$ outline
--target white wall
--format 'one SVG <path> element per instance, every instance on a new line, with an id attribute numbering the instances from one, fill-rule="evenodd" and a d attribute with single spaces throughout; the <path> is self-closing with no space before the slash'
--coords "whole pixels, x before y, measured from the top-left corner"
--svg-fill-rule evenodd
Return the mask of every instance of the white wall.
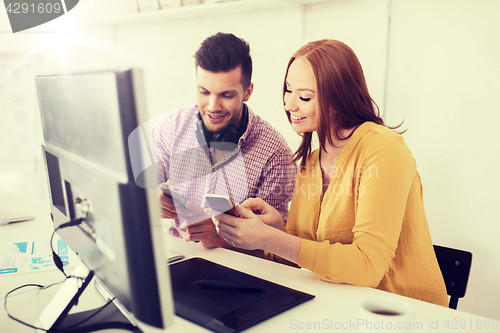
<path id="1" fill-rule="evenodd" d="M 35 110 L 36 106 L 34 97 L 30 101 L 25 100 L 26 96 L 34 96 L 35 90 L 34 82 L 30 85 L 25 86 L 27 80 L 20 79 L 16 73 L 33 74 L 33 68 L 27 72 L 27 66 L 41 65 L 42 60 L 39 53 L 32 54 L 31 50 L 38 40 L 38 36 L 31 34 L 25 34 L 17 36 L 10 33 L 10 27 L 5 10 L 0 10 L 0 189 L 28 189 L 31 184 L 36 184 L 31 190 L 34 196 L 41 196 L 42 192 L 38 184 L 42 183 L 41 173 L 37 172 L 41 167 L 41 163 L 37 163 L 37 158 L 42 155 L 36 151 L 41 135 L 40 127 L 36 121 Z M 9 110 L 20 101 L 22 117 L 14 116 L 19 110 Z M 22 119 L 25 123 L 14 130 L 16 123 Z M 14 142 L 23 141 L 22 146 L 26 149 L 22 152 L 18 151 L 21 145 Z M 27 133 L 19 133 L 20 131 L 27 129 Z M 17 90 L 13 87 L 21 85 Z M 19 88 L 25 89 L 21 92 Z M 30 189 L 24 192 L 29 193 Z"/>
<path id="2" fill-rule="evenodd" d="M 366 1 L 353 0 L 306 6 L 303 37 L 298 28 L 298 11 L 292 7 L 269 10 L 262 10 L 232 15 L 214 16 L 156 23 L 148 25 L 119 27 L 116 32 L 116 46 L 122 54 L 126 54 L 132 63 L 145 69 L 147 89 L 148 107 L 152 117 L 195 102 L 195 79 L 194 54 L 202 41 L 207 37 L 219 31 L 230 32 L 245 39 L 250 45 L 254 66 L 253 80 L 255 87 L 253 95 L 248 104 L 259 115 L 270 122 L 289 139 L 290 144 L 294 149 L 298 147 L 300 139 L 292 130 L 283 110 L 281 93 L 286 65 L 291 55 L 308 41 L 325 38 L 334 38 L 342 40 L 351 45 L 365 65 L 365 70 L 375 98 L 382 104 L 386 49 L 380 46 L 386 44 L 387 15 L 385 1 L 376 0 Z M 368 29 L 358 29 L 364 24 Z"/>
<path id="3" fill-rule="evenodd" d="M 34 79 L 18 82 L 12 78 L 16 69 L 23 73 L 27 66 L 36 67 L 29 71 L 33 76 L 42 73 L 49 73 L 76 70 L 92 69 L 113 66 L 116 56 L 113 44 L 113 31 L 100 29 L 90 26 L 75 27 L 75 23 L 86 14 L 94 19 L 111 10 L 116 10 L 114 0 L 98 1 L 86 0 L 73 11 L 55 20 L 24 32 L 12 34 L 6 11 L 0 9 L 0 123 L 0 172 L 0 188 L 9 191 L 44 200 L 48 197 L 40 144 L 42 137 L 40 120 Z M 22 160 L 15 156 L 3 156 L 10 153 L 4 142 L 12 139 L 2 128 L 16 128 L 16 138 L 21 137 L 20 141 L 28 141 L 22 156 L 31 156 Z M 25 122 L 37 122 L 33 124 L 18 125 L 16 118 L 5 116 L 15 112 L 7 101 L 22 98 Z M 17 91 L 12 92 L 13 85 L 18 85 Z M 24 140 L 27 136 L 31 140 Z"/>
<path id="4" fill-rule="evenodd" d="M 325 38 L 339 39 L 351 46 L 361 60 L 372 96 L 381 108 L 389 124 L 398 124 L 404 119 L 405 139 L 417 160 L 424 187 L 424 197 L 431 234 L 435 243 L 470 250 L 474 255 L 468 293 L 459 303 L 460 310 L 500 319 L 500 289 L 498 285 L 500 249 L 495 245 L 495 237 L 500 234 L 497 186 L 499 185 L 496 169 L 500 155 L 494 140 L 494 127 L 499 117 L 496 99 L 500 91 L 500 22 L 500 4 L 498 0 L 392 0 L 389 46 L 388 89 L 385 94 L 387 48 L 388 0 L 339 0 L 331 2 L 306 6 L 303 36 L 298 31 L 298 12 L 293 8 L 287 8 L 136 25 L 130 24 L 115 29 L 79 28 L 90 38 L 72 42 L 66 49 L 65 62 L 55 47 L 45 48 L 47 70 L 84 69 L 135 65 L 144 68 L 147 100 L 151 118 L 181 106 L 194 103 L 195 77 L 193 55 L 203 39 L 217 31 L 232 32 L 250 42 L 254 65 L 254 93 L 249 102 L 253 110 L 283 133 L 294 150 L 300 141 L 290 127 L 283 111 L 281 97 L 282 81 L 287 61 L 293 52 L 308 41 Z M 108 13 L 116 13 L 119 9 L 115 0 L 87 0 L 78 5 L 106 2 Z M 99 15 L 103 16 L 102 6 L 89 6 L 89 16 L 99 8 Z M 6 38 L 0 34 L 0 53 L 6 48 L 1 38 Z"/>
<path id="5" fill-rule="evenodd" d="M 404 136 L 416 159 L 423 182 L 426 212 L 434 243 L 464 249 L 473 252 L 473 263 L 466 297 L 459 302 L 460 310 L 500 319 L 500 287 L 498 280 L 500 274 L 498 238 L 500 234 L 500 211 L 499 176 L 500 148 L 497 137 L 497 123 L 500 119 L 500 105 L 498 101 L 500 94 L 500 2 L 496 0 L 469 1 L 465 0 L 395 0 L 392 7 L 391 36 L 387 120 L 394 124 L 404 120 L 404 127 L 408 129 Z"/>

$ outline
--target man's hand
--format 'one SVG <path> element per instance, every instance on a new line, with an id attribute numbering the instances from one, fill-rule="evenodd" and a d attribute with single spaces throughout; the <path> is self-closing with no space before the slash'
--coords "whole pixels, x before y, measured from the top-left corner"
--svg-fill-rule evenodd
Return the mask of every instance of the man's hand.
<path id="1" fill-rule="evenodd" d="M 176 206 L 173 199 L 172 199 L 166 195 L 165 196 L 160 188 L 158 194 L 161 210 L 161 214 L 162 218 L 181 219 L 185 220 L 190 218 L 194 216 L 194 213 L 190 210 L 179 205 Z M 171 188 L 175 189 L 175 186 L 169 186 L 167 181 L 164 185 Z"/>
<path id="2" fill-rule="evenodd" d="M 206 214 L 203 208 L 191 202 L 189 202 L 185 205 L 194 212 L 195 216 L 189 219 L 185 220 L 187 226 L 186 229 L 188 236 L 184 239 L 187 241 L 197 241 L 201 242 L 202 246 L 206 248 L 210 248 L 223 247 L 227 245 L 223 238 L 218 234 L 210 215 Z"/>

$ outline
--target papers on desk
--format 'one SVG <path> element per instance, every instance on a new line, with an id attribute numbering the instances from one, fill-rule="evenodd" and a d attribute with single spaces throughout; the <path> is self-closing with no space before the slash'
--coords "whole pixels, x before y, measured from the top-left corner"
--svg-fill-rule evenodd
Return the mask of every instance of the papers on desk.
<path id="1" fill-rule="evenodd" d="M 52 253 L 49 240 L 40 240 L 36 241 L 31 241 L 11 243 L 0 243 L 0 275 L 20 273 L 48 270 L 56 270 L 57 268 L 53 262 Z M 54 250 L 59 256 L 65 268 L 72 267 L 77 263 L 78 259 L 76 255 L 73 251 L 69 250 L 64 240 L 58 239 L 54 245 Z"/>

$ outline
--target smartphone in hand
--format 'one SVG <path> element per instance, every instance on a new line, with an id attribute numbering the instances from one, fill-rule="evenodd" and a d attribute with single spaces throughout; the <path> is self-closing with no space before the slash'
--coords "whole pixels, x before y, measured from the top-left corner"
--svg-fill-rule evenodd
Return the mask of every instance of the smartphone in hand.
<path id="1" fill-rule="evenodd" d="M 228 196 L 226 195 L 211 194 L 207 194 L 205 197 L 206 200 L 209 204 L 213 210 L 221 212 L 238 217 L 239 217 L 231 203 L 231 202 Z"/>
<path id="2" fill-rule="evenodd" d="M 164 195 L 168 196 L 169 197 L 178 203 L 180 207 L 186 208 L 186 200 L 184 196 L 179 192 L 170 188 L 165 186 L 166 185 L 161 185 L 160 187 Z"/>

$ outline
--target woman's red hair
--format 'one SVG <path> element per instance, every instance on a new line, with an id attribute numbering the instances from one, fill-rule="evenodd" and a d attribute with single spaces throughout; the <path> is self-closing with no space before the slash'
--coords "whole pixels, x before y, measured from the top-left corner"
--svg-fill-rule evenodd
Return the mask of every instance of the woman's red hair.
<path id="1" fill-rule="evenodd" d="M 358 127 L 365 122 L 370 121 L 381 125 L 385 124 L 380 116 L 378 107 L 369 94 L 361 65 L 357 57 L 350 47 L 339 41 L 327 39 L 308 43 L 297 51 L 291 58 L 287 67 L 283 89 L 283 98 L 286 90 L 286 79 L 290 65 L 295 59 L 303 57 L 309 62 L 312 67 L 316 82 L 318 102 L 318 119 L 319 125 L 317 131 L 321 150 L 325 150 L 325 145 L 327 140 L 330 145 L 334 146 L 333 138 L 340 140 L 349 138 L 353 132 L 346 137 L 342 137 L 342 130 Z M 308 132 L 301 135 L 303 139 L 301 145 L 295 153 L 293 162 L 301 161 L 300 165 L 303 169 L 307 157 L 311 151 L 312 132 Z M 290 123 L 290 112 L 286 111 Z"/>

